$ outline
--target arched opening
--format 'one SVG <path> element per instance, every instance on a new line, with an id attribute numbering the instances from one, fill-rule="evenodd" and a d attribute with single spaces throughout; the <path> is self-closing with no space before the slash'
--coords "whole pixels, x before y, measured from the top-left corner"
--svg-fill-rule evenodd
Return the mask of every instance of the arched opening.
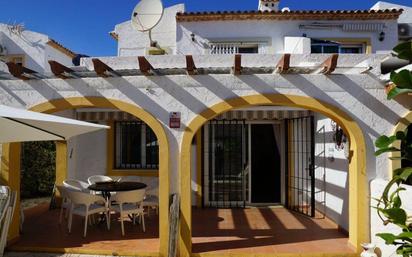
<path id="1" fill-rule="evenodd" d="M 143 182 L 148 183 L 154 179 L 158 183 L 159 205 L 159 216 L 153 211 L 148 226 L 152 222 L 155 230 L 148 228 L 149 233 L 144 234 L 139 227 L 130 225 L 128 239 L 132 237 L 137 242 L 130 242 L 131 248 L 123 247 L 120 243 L 117 250 L 115 244 L 108 248 L 98 243 L 94 244 L 95 249 L 85 249 L 81 247 L 88 243 L 74 240 L 67 245 L 60 245 L 54 248 L 54 244 L 45 238 L 47 246 L 40 245 L 20 246 L 28 250 L 36 250 L 59 252 L 112 254 L 114 251 L 120 255 L 133 254 L 167 254 L 168 240 L 169 149 L 167 137 L 162 124 L 148 112 L 134 105 L 116 100 L 98 97 L 78 97 L 54 100 L 34 106 L 30 109 L 38 112 L 59 114 L 68 117 L 107 124 L 111 126 L 110 131 L 102 131 L 87 135 L 80 136 L 69 141 L 56 143 L 57 154 L 56 159 L 56 181 L 57 185 L 67 178 L 79 178 L 84 181 L 86 175 L 78 170 L 84 170 L 98 172 L 111 176 L 138 176 L 144 178 Z M 20 144 L 15 143 L 3 146 L 2 176 L 14 190 L 18 190 L 20 186 L 19 174 L 20 170 L 19 160 L 20 152 Z M 70 236 L 74 238 L 81 238 L 81 234 L 75 235 L 75 230 L 68 236 L 64 225 L 60 227 L 53 212 L 53 221 L 50 221 L 50 228 L 60 230 L 63 237 Z M 18 239 L 19 215 L 19 210 L 16 210 L 10 233 L 11 239 Z M 110 238 L 100 238 L 104 233 L 97 231 L 94 236 L 90 234 L 89 238 L 86 237 L 87 242 L 96 241 L 117 241 Z M 120 225 L 113 221 L 112 227 L 119 233 L 115 235 L 120 241 L 125 240 L 117 229 Z M 135 144 L 130 143 L 125 137 L 133 135 Z M 99 160 L 100 155 L 107 161 Z M 116 146 L 124 152 L 116 151 Z M 75 156 L 78 161 L 71 161 Z M 22 236 L 29 236 L 28 231 Z M 100 143 L 106 146 L 99 148 Z M 19 240 L 15 245 L 18 249 Z M 139 143 L 139 148 L 134 147 Z M 142 232 L 139 235 L 136 231 Z"/>
<path id="2" fill-rule="evenodd" d="M 401 119 L 395 127 L 393 133 L 394 134 L 395 134 L 400 131 L 404 132 L 407 128 L 407 138 L 408 142 L 412 142 L 412 112 L 409 112 L 406 116 Z M 411 163 L 407 160 L 392 159 L 389 174 L 391 177 L 394 170 L 405 167 L 410 167 Z M 400 157 L 400 154 L 396 152 L 392 153 L 391 152 L 391 157 Z M 404 147 L 399 142 L 395 142 L 395 147 L 399 148 Z M 412 180 L 408 180 L 406 184 L 412 185 Z"/>
<path id="3" fill-rule="evenodd" d="M 366 164 L 365 145 L 363 135 L 361 130 L 354 120 L 350 118 L 347 114 L 335 107 L 313 98 L 299 96 L 271 94 L 269 95 L 255 95 L 242 97 L 231 99 L 213 106 L 196 117 L 194 119 L 185 130 L 185 134 L 183 138 L 180 165 L 181 191 L 182 205 L 181 209 L 180 252 L 182 256 L 190 256 L 192 253 L 192 235 L 193 231 L 192 208 L 192 174 L 191 167 L 195 166 L 192 161 L 193 151 L 192 142 L 196 135 L 196 141 L 202 138 L 198 133 L 204 125 L 208 123 L 210 128 L 210 121 L 222 114 L 237 108 L 245 108 L 253 106 L 285 106 L 295 108 L 300 108 L 318 113 L 336 122 L 343 130 L 348 137 L 350 144 L 350 149 L 348 149 L 348 172 L 349 176 L 347 189 L 349 196 L 348 226 L 349 242 L 359 253 L 360 243 L 368 240 L 369 236 L 368 226 L 365 221 L 369 220 L 368 205 L 368 200 L 366 196 L 367 181 L 366 174 Z M 223 194 L 223 198 L 229 198 L 234 197 Z M 239 125 L 235 125 L 233 129 L 238 131 Z M 230 245 L 230 243 L 220 242 L 221 245 L 225 244 Z M 206 219 L 207 215 L 202 218 Z"/>

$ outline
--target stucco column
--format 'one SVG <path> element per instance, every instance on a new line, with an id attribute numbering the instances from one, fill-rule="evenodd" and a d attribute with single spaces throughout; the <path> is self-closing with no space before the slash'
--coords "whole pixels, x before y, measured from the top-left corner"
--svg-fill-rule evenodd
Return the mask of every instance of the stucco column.
<path id="1" fill-rule="evenodd" d="M 14 240 L 19 237 L 20 213 L 20 161 L 21 143 L 11 143 L 9 144 L 3 144 L 2 148 L 1 165 L 1 180 L 2 184 L 7 185 L 11 188 L 11 190 L 17 192 L 16 206 L 12 221 L 10 225 L 8 236 L 8 241 Z"/>
<path id="2" fill-rule="evenodd" d="M 68 157 L 67 148 L 67 141 L 56 141 L 56 177 L 55 181 L 56 185 L 62 185 L 63 181 L 67 179 L 68 168 L 67 155 Z"/>

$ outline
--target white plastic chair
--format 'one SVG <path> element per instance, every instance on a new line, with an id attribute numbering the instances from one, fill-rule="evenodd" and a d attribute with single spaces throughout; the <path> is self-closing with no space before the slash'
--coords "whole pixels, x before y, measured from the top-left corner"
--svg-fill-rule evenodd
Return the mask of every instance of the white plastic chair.
<path id="1" fill-rule="evenodd" d="M 88 190 L 89 184 L 83 181 L 73 179 L 71 180 L 65 180 L 63 181 L 63 185 L 70 190 L 78 191 L 87 193 L 91 193 L 90 192 L 89 188 Z"/>
<path id="2" fill-rule="evenodd" d="M 59 220 L 59 224 L 61 224 L 62 220 L 63 212 L 66 211 L 65 218 L 67 218 L 70 208 L 71 205 L 68 192 L 69 190 L 67 187 L 59 185 L 56 185 L 56 187 L 60 194 L 62 201 L 60 211 Z"/>
<path id="3" fill-rule="evenodd" d="M 133 215 L 133 224 L 135 224 L 136 217 L 140 217 L 142 225 L 143 231 L 145 232 L 144 212 L 144 208 L 142 206 L 142 202 L 144 198 L 145 194 L 145 189 L 136 190 L 123 192 L 118 192 L 110 199 L 116 201 L 119 205 L 111 206 L 110 209 L 120 214 L 121 227 L 122 231 L 122 236 L 125 236 L 123 219 L 124 215 Z M 109 219 L 110 217 L 110 211 L 109 213 Z"/>
<path id="4" fill-rule="evenodd" d="M 159 187 L 155 187 L 153 188 L 149 188 L 147 191 L 146 195 L 142 204 L 143 207 L 147 207 L 147 211 L 149 217 L 150 214 L 150 209 L 154 209 L 156 210 L 156 214 L 158 214 L 159 210 Z"/>
<path id="5" fill-rule="evenodd" d="M 112 178 L 107 176 L 101 175 L 92 175 L 94 176 L 90 176 L 87 180 L 89 184 L 90 185 L 95 184 L 97 182 L 112 182 L 113 180 Z"/>
<path id="6" fill-rule="evenodd" d="M 7 237 L 11 221 L 13 217 L 16 205 L 17 194 L 18 193 L 14 191 L 12 192 L 9 187 L 7 190 L 9 195 L 6 197 L 10 199 L 7 200 L 6 210 L 5 214 L 3 218 L 0 236 L 0 256 L 3 256 L 5 247 L 7 242 Z"/>
<path id="7" fill-rule="evenodd" d="M 102 196 L 90 194 L 82 192 L 74 191 L 68 191 L 69 198 L 71 202 L 68 227 L 70 234 L 72 223 L 72 218 L 73 214 L 85 217 L 84 224 L 84 230 L 83 237 L 86 237 L 87 231 L 88 221 L 88 217 L 93 214 L 100 213 L 104 213 L 106 217 L 107 226 L 108 230 L 110 228 L 108 212 L 109 210 L 104 198 Z M 99 204 L 104 201 L 104 204 Z"/>

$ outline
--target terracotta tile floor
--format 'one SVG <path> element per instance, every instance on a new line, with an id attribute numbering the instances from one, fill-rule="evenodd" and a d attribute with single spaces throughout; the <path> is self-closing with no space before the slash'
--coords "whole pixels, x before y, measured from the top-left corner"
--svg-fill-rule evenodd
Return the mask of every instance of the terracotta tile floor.
<path id="1" fill-rule="evenodd" d="M 354 253 L 347 244 L 348 237 L 340 232 L 335 224 L 327 219 L 313 219 L 289 211 L 283 208 L 277 207 L 275 208 L 221 209 L 193 209 L 193 253 L 210 253 L 214 254 L 241 253 L 255 253 L 259 254 L 272 253 Z M 110 232 L 104 225 L 89 226 L 87 237 L 83 239 L 82 234 L 83 223 L 80 217 L 74 218 L 72 233 L 68 235 L 65 222 L 60 226 L 58 222 L 59 210 L 48 211 L 48 205 L 42 205 L 25 212 L 25 219 L 24 232 L 18 242 L 11 246 L 11 250 L 19 250 L 31 248 L 42 250 L 42 248 L 53 249 L 65 248 L 72 252 L 78 250 L 98 253 L 105 250 L 114 253 L 157 253 L 159 248 L 158 231 L 158 216 L 153 213 L 146 220 L 146 233 L 143 233 L 139 225 L 134 226 L 128 221 L 125 226 L 126 236 L 121 238 L 120 224 L 113 218 Z"/>
<path id="2" fill-rule="evenodd" d="M 335 224 L 327 219 L 317 218 L 313 219 L 287 210 L 281 207 L 275 207 L 273 208 L 225 209 L 194 209 L 193 214 L 193 253 L 255 253 L 259 254 L 274 253 L 354 253 L 347 243 L 348 239 L 347 236 L 340 232 Z"/>
<path id="3" fill-rule="evenodd" d="M 113 253 L 132 253 L 136 252 L 145 253 L 157 253 L 159 250 L 158 227 L 158 217 L 153 210 L 149 217 L 145 216 L 146 226 L 146 232 L 143 232 L 140 225 L 133 225 L 132 222 L 125 222 L 125 237 L 121 236 L 120 222 L 116 218 L 118 216 L 112 216 L 111 229 L 109 232 L 104 224 L 93 225 L 88 227 L 87 237 L 83 239 L 83 218 L 74 215 L 71 235 L 67 233 L 67 222 L 63 221 L 61 225 L 58 224 L 59 210 L 49 211 L 47 203 L 25 211 L 25 221 L 23 231 L 20 240 L 10 247 L 11 250 L 20 250 L 30 248 L 40 249 L 42 248 L 53 249 L 69 248 L 69 252 L 75 249 L 79 249 L 98 253 L 102 251 L 109 251 Z M 61 250 L 56 250 L 56 252 L 61 252 Z"/>

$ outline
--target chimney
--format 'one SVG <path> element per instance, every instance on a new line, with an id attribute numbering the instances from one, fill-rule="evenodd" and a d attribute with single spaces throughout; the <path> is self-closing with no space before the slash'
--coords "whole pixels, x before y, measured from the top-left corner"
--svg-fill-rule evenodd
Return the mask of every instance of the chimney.
<path id="1" fill-rule="evenodd" d="M 279 0 L 259 0 L 259 8 L 258 6 L 259 11 L 278 11 L 279 9 Z"/>

